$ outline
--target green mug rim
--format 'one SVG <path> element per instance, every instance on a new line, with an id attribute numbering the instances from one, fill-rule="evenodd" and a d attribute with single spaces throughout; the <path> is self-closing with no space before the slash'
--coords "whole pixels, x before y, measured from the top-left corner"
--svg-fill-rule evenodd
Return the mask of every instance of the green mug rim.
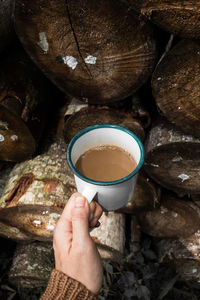
<path id="1" fill-rule="evenodd" d="M 78 132 L 71 140 L 68 146 L 67 151 L 67 161 L 73 173 L 83 180 L 89 183 L 97 185 L 104 185 L 106 186 L 119 184 L 128 180 L 138 173 L 144 162 L 144 158 L 145 154 L 143 145 L 140 139 L 131 131 L 125 127 L 120 125 L 110 124 L 94 124 L 96 125 L 89 126 Z M 72 162 L 71 155 L 72 150 L 75 143 L 79 138 L 88 132 L 93 130 L 100 129 L 102 128 L 111 128 L 123 131 L 129 134 L 137 143 L 139 147 L 141 155 L 140 158 L 139 162 L 137 166 L 134 170 L 133 172 L 122 178 L 114 181 L 101 181 L 93 180 L 87 177 L 82 174 L 77 170 Z"/>

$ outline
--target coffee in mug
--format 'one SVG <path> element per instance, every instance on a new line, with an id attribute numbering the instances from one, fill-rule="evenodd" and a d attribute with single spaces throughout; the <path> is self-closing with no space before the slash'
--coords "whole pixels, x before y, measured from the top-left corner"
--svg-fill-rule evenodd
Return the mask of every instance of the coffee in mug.
<path id="1" fill-rule="evenodd" d="M 75 164 L 75 168 L 82 174 L 88 178 L 94 180 L 99 181 L 103 181 L 105 182 L 118 180 L 129 175 L 137 167 L 137 163 L 133 157 L 129 152 L 118 146 L 110 145 L 102 145 L 93 147 L 84 152 L 79 158 Z"/>

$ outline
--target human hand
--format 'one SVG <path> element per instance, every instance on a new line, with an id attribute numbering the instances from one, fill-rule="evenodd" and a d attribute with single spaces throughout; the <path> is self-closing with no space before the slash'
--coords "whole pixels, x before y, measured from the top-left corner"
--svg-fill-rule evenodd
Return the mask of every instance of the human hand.
<path id="1" fill-rule="evenodd" d="M 75 193 L 70 197 L 54 230 L 53 241 L 55 260 L 55 265 L 56 269 L 64 273 L 70 277 L 80 282 L 87 287 L 87 289 L 96 294 L 100 290 L 102 283 L 103 273 L 101 259 L 95 244 L 89 233 L 89 226 L 94 227 L 99 225 L 98 220 L 102 214 L 102 210 L 98 204 L 96 204 L 96 208 L 92 220 L 89 221 L 90 215 L 90 208 L 87 200 L 79 193 Z"/>

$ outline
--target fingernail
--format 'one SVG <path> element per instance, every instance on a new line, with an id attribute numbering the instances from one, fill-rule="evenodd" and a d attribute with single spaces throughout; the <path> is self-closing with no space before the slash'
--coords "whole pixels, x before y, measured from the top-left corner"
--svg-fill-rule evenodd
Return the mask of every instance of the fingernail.
<path id="1" fill-rule="evenodd" d="M 75 200 L 75 207 L 84 207 L 85 203 L 85 199 L 84 198 L 79 196 L 79 198 L 78 196 Z"/>

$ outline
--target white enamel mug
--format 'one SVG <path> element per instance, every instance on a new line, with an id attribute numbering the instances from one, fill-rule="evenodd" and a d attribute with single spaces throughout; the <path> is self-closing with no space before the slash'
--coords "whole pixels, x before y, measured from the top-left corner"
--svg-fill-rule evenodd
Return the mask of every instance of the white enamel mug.
<path id="1" fill-rule="evenodd" d="M 102 124 L 100 125 L 95 125 L 87 127 L 74 136 L 68 145 L 67 154 L 67 161 L 74 174 L 77 189 L 82 195 L 86 197 L 89 203 L 93 200 L 97 201 L 103 209 L 105 211 L 113 211 L 118 209 L 127 204 L 133 195 L 137 179 L 138 172 L 143 164 L 144 160 L 144 149 L 141 141 L 133 132 L 122 126 L 109 124 Z M 99 146 L 102 145 L 112 145 L 120 147 L 129 152 L 133 156 L 137 163 L 137 166 L 135 170 L 127 176 L 115 181 L 98 181 L 90 179 L 81 174 L 75 167 L 75 165 L 78 159 L 84 152 L 93 147 Z"/>

